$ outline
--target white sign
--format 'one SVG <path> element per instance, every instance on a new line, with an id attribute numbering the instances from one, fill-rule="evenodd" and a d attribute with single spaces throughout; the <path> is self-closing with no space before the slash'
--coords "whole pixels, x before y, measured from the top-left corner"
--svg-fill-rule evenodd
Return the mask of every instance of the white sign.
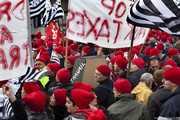
<path id="1" fill-rule="evenodd" d="M 85 43 L 91 42 L 100 46 L 110 48 L 115 48 L 130 47 L 130 43 L 132 35 L 133 27 L 132 25 L 126 22 L 127 15 L 130 11 L 130 7 L 132 6 L 133 2 L 126 0 L 70 0 L 69 3 L 67 22 L 67 38 L 77 41 Z M 135 37 L 134 41 L 134 45 L 138 45 L 144 42 L 148 34 L 149 30 L 150 29 L 146 28 L 136 27 Z"/>
<path id="2" fill-rule="evenodd" d="M 27 17 L 27 1 L 25 0 L 4 0 L 0 2 L 0 81 L 6 80 L 11 78 L 18 77 L 25 74 L 28 66 L 30 66 L 30 56 L 28 38 L 28 21 L 29 17 Z"/>

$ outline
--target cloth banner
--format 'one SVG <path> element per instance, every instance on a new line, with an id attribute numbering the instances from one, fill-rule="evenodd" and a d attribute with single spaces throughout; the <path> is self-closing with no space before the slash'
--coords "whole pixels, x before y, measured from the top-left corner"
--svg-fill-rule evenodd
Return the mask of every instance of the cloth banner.
<path id="1" fill-rule="evenodd" d="M 124 0 L 88 0 L 90 1 L 84 0 L 70 0 L 69 3 L 68 11 L 67 24 L 67 38 L 74 40 L 79 42 L 88 43 L 88 42 L 96 44 L 103 47 L 112 48 L 117 48 L 130 47 L 131 38 L 132 36 L 133 26 L 126 21 L 127 15 L 128 14 L 133 3 L 132 1 Z M 134 45 L 138 45 L 144 42 L 146 38 L 150 28 L 146 28 L 136 27 L 134 42 Z"/>
<path id="2" fill-rule="evenodd" d="M 28 39 L 30 42 L 30 38 L 28 32 L 29 32 L 28 28 L 29 26 L 28 24 L 29 16 L 27 16 L 27 1 L 25 0 L 15 0 L 7 1 L 9 0 L 4 0 L 0 2 L 0 81 L 1 81 L 5 80 L 24 75 L 26 72 L 28 65 L 29 67 L 31 62 L 30 59 L 30 54 Z"/>

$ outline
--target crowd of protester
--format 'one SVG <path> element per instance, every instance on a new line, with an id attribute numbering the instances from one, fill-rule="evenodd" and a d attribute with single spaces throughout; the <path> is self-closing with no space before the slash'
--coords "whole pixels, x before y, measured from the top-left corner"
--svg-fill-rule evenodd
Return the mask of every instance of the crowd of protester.
<path id="1" fill-rule="evenodd" d="M 130 67 L 130 74 L 128 74 L 128 64 L 130 52 L 130 48 L 109 49 L 91 43 L 85 44 L 77 42 L 67 39 L 63 41 L 59 43 L 55 42 L 51 39 L 45 42 L 41 37 L 41 33 L 34 34 L 31 36 L 32 40 L 32 53 L 34 61 L 34 68 L 40 71 L 46 69 L 49 71 L 48 75 L 43 77 L 39 81 L 23 83 L 21 90 L 15 96 L 9 84 L 3 84 L 3 93 L 7 95 L 12 105 L 14 116 L 9 119 L 18 120 L 71 120 L 75 119 L 80 120 L 157 120 L 179 120 L 180 118 L 180 59 L 180 40 L 179 40 L 167 33 L 159 30 L 152 29 L 149 34 L 145 42 L 141 45 L 133 46 Z M 89 56 L 103 56 L 106 60 L 107 64 L 102 64 L 98 66 L 94 72 L 94 81 L 99 83 L 96 88 L 91 85 L 80 82 L 71 83 L 70 78 L 71 80 L 74 64 L 77 57 L 87 57 Z M 56 54 L 60 62 L 58 63 L 51 61 L 52 51 Z M 67 60 L 65 60 L 66 46 L 66 40 L 68 42 L 67 55 Z"/>

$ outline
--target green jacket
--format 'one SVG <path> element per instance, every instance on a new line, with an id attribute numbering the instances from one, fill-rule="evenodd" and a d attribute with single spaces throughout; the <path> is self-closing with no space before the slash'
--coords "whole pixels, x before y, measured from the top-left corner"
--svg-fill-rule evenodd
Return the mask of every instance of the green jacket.
<path id="1" fill-rule="evenodd" d="M 116 98 L 116 102 L 109 107 L 108 110 L 109 113 L 111 118 L 114 120 L 150 120 L 150 118 L 146 108 L 142 103 L 135 101 L 136 96 L 134 95 L 136 94 L 122 94 L 120 95 Z"/>

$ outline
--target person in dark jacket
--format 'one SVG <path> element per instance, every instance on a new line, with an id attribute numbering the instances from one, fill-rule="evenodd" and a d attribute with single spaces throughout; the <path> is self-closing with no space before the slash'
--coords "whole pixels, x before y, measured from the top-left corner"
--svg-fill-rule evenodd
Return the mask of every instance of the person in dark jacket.
<path id="1" fill-rule="evenodd" d="M 172 67 L 167 69 L 166 69 L 163 75 L 163 80 L 162 80 L 164 87 L 164 89 L 166 89 L 170 91 L 172 93 L 165 99 L 165 103 L 162 105 L 160 115 L 158 119 L 158 120 L 165 119 L 179 119 L 180 117 L 180 101 L 179 103 L 180 97 L 180 76 L 179 78 L 180 72 L 180 68 L 176 67 Z"/>
<path id="2" fill-rule="evenodd" d="M 95 78 L 96 82 L 99 82 L 99 84 L 95 89 L 95 94 L 96 94 L 98 99 L 100 103 L 100 105 L 105 106 L 103 107 L 107 108 L 112 104 L 115 102 L 115 98 L 114 98 L 112 90 L 113 86 L 113 84 L 112 80 L 109 79 L 111 71 L 109 67 L 110 66 L 105 65 L 101 65 L 97 67 L 95 71 Z"/>
<path id="3" fill-rule="evenodd" d="M 70 83 L 68 83 L 70 77 L 70 73 L 69 70 L 68 70 L 64 68 L 61 69 L 57 72 L 56 77 L 57 86 L 53 87 L 52 86 L 49 90 L 48 88 L 48 93 L 47 91 L 48 95 L 52 96 L 52 94 L 53 94 L 55 90 L 60 89 L 64 89 L 62 88 L 69 89 L 73 89 L 73 85 Z"/>
<path id="4" fill-rule="evenodd" d="M 154 81 L 154 82 L 156 86 L 157 87 L 155 92 L 149 96 L 147 104 L 147 109 L 151 118 L 151 120 L 155 120 L 159 117 L 160 111 L 160 109 L 163 103 L 161 101 L 165 99 L 170 93 L 170 91 L 166 90 L 162 84 L 162 82 L 164 70 L 156 70 L 153 75 Z"/>
<path id="5" fill-rule="evenodd" d="M 114 86 L 113 90 L 114 94 L 115 98 L 116 98 L 116 102 L 109 107 L 108 109 L 110 116 L 113 120 L 150 120 L 150 118 L 146 108 L 142 103 L 135 101 L 136 96 L 134 95 L 136 94 L 131 94 L 131 84 L 125 79 L 119 79 L 113 84 Z"/>
<path id="6" fill-rule="evenodd" d="M 140 78 L 142 74 L 146 72 L 145 68 L 144 68 L 146 63 L 144 61 L 142 58 L 137 58 L 135 59 L 134 59 L 131 61 L 130 74 L 127 78 L 127 79 L 131 84 L 131 85 L 132 90 L 137 86 L 140 81 Z"/>

